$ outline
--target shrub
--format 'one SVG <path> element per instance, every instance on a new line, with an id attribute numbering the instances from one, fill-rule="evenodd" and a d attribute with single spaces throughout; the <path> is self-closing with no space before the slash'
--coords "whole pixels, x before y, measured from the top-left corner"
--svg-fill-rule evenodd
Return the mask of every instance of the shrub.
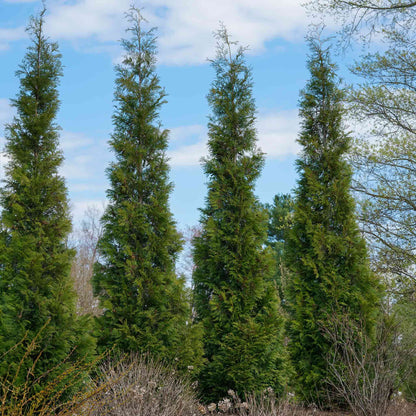
<path id="1" fill-rule="evenodd" d="M 309 416 L 316 415 L 317 408 L 308 409 L 295 405 L 288 400 L 277 399 L 274 390 L 270 387 L 259 394 L 245 394 L 246 400 L 244 401 L 232 390 L 228 390 L 229 397 L 222 399 L 218 404 L 214 403 L 209 404 L 205 409 L 205 413 L 209 415 L 222 415 L 253 416 Z"/>
<path id="2" fill-rule="evenodd" d="M 41 415 L 48 416 L 57 415 L 62 416 L 71 415 L 82 406 L 85 400 L 99 393 L 100 389 L 95 389 L 88 375 L 102 357 L 98 357 L 95 361 L 80 360 L 72 361 L 73 350 L 61 362 L 37 376 L 37 367 L 43 354 L 38 345 L 39 334 L 31 340 L 26 336 L 12 348 L 0 357 L 0 363 L 8 365 L 8 372 L 0 378 L 0 416 L 22 416 Z M 16 357 L 16 351 L 20 357 L 17 362 L 8 362 L 10 352 Z M 28 370 L 26 364 L 34 356 L 36 357 Z"/>
<path id="3" fill-rule="evenodd" d="M 334 346 L 329 355 L 328 366 L 330 375 L 327 380 L 335 394 L 335 399 L 341 398 L 347 402 L 354 416 L 385 416 L 391 404 L 391 399 L 411 370 L 412 358 L 415 354 L 416 348 L 414 344 L 410 347 L 403 343 L 399 325 L 390 317 L 382 317 L 376 328 L 374 338 L 370 337 L 366 332 L 362 323 L 355 323 L 346 316 L 342 318 L 334 318 L 331 328 L 327 327 L 324 331 Z"/>
<path id="4" fill-rule="evenodd" d="M 199 410 L 203 408 L 198 403 L 194 391 L 187 379 L 178 375 L 177 370 L 170 366 L 166 367 L 162 362 L 154 360 L 148 355 L 141 355 L 133 354 L 115 362 L 111 361 L 101 365 L 94 390 L 100 393 L 91 395 L 82 408 L 82 415 L 101 416 L 105 415 L 112 416 L 189 416 L 201 414 Z"/>

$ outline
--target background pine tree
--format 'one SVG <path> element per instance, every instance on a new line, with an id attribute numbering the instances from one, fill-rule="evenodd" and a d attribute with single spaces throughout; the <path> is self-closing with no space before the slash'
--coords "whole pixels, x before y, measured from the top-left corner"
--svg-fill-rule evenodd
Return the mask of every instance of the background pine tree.
<path id="1" fill-rule="evenodd" d="M 291 225 L 293 214 L 293 209 L 294 201 L 292 195 L 288 194 L 278 194 L 274 196 L 273 204 L 264 203 L 264 208 L 267 210 L 269 218 L 267 235 L 269 236 L 266 243 L 273 251 L 276 264 L 274 276 L 278 289 L 279 297 L 283 307 L 284 305 L 284 292 L 283 287 L 285 282 L 284 251 L 286 237 Z"/>
<path id="2" fill-rule="evenodd" d="M 65 182 L 58 172 L 63 160 L 62 152 L 58 149 L 59 141 L 59 128 L 55 120 L 59 105 L 57 89 L 62 72 L 61 57 L 57 45 L 46 38 L 43 30 L 45 9 L 39 16 L 31 20 L 27 30 L 31 37 L 31 44 L 17 73 L 20 80 L 20 92 L 12 103 L 18 114 L 12 123 L 6 126 L 6 152 L 9 157 L 1 196 L 0 287 L 0 356 L 25 338 L 18 348 L 13 348 L 0 363 L 0 376 L 20 370 L 16 383 L 25 382 L 28 370 L 36 363 L 29 377 L 29 383 L 45 372 L 50 371 L 68 355 L 72 349 L 77 348 L 68 361 L 87 355 L 93 347 L 92 339 L 86 332 L 87 318 L 78 319 L 75 312 L 76 300 L 70 273 L 71 262 L 74 252 L 67 247 L 66 242 L 71 226 Z M 24 361 L 20 362 L 29 342 L 36 337 L 38 348 L 28 354 Z"/>
<path id="3" fill-rule="evenodd" d="M 172 187 L 168 177 L 169 169 L 166 156 L 168 132 L 160 128 L 159 111 L 165 100 L 165 90 L 160 86 L 155 66 L 156 60 L 156 41 L 153 29 L 148 31 L 143 30 L 143 20 L 138 10 L 132 8 L 129 14 L 131 39 L 121 41 L 126 52 L 122 64 L 116 67 L 115 113 L 113 118 L 114 130 L 110 143 L 117 160 L 107 169 L 111 185 L 107 193 L 109 203 L 102 220 L 104 229 L 103 235 L 98 244 L 101 260 L 96 264 L 93 282 L 95 292 L 105 313 L 98 320 L 98 341 L 100 350 L 115 347 L 122 352 L 137 351 L 149 351 L 161 358 L 178 358 L 181 364 L 183 352 L 194 353 L 194 349 L 178 347 L 191 339 L 183 334 L 190 329 L 186 322 L 190 315 L 189 304 L 184 287 L 184 280 L 175 276 L 175 261 L 182 244 L 169 208 L 168 200 Z"/>
<path id="4" fill-rule="evenodd" d="M 194 258 L 196 268 L 193 277 L 197 317 L 204 325 L 204 351 L 207 361 L 199 376 L 199 383 L 205 400 L 217 400 L 227 394 L 229 388 L 241 394 L 245 392 L 258 392 L 270 386 L 281 392 L 283 382 L 280 375 L 282 351 L 281 334 L 283 325 L 276 286 L 273 280 L 273 254 L 264 246 L 267 236 L 267 215 L 260 205 L 253 193 L 255 181 L 259 175 L 264 161 L 262 153 L 256 148 L 255 105 L 252 95 L 252 75 L 245 62 L 243 49 L 239 48 L 234 52 L 234 45 L 229 39 L 226 31 L 223 27 L 218 33 L 218 44 L 217 57 L 212 63 L 216 73 L 208 98 L 212 111 L 209 124 L 209 144 L 210 157 L 204 161 L 204 169 L 209 178 L 206 205 L 201 216 L 202 234 L 194 240 Z"/>
<path id="5" fill-rule="evenodd" d="M 330 346 L 322 331 L 331 324 L 331 319 L 339 314 L 346 314 L 353 320 L 364 320 L 369 329 L 372 325 L 379 301 L 378 282 L 369 269 L 366 247 L 357 225 L 354 210 L 354 201 L 350 194 L 351 170 L 345 159 L 350 140 L 344 132 L 342 121 L 343 112 L 342 103 L 343 93 L 339 88 L 334 66 L 330 60 L 328 50 L 324 50 L 318 41 L 310 41 L 311 53 L 308 64 L 311 75 L 300 101 L 301 131 L 299 141 L 302 147 L 302 153 L 296 164 L 300 177 L 296 194 L 293 223 L 288 235 L 285 257 L 289 272 L 286 297 L 289 314 L 289 350 L 296 375 L 296 386 L 300 399 L 324 405 L 327 399 L 324 386 L 327 375 L 326 361 Z"/>

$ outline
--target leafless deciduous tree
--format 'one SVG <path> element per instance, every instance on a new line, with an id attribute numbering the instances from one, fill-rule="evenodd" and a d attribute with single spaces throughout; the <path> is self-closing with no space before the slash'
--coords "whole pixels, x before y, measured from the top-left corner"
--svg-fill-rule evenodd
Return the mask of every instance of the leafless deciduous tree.
<path id="1" fill-rule="evenodd" d="M 324 20 L 328 15 L 332 16 L 341 26 L 340 35 L 341 45 L 349 45 L 352 38 L 358 38 L 362 41 L 368 42 L 377 37 L 388 35 L 399 26 L 411 28 L 415 21 L 416 15 L 416 1 L 412 0 L 309 0 L 304 3 L 308 10 L 316 17 L 320 15 Z"/>
<path id="2" fill-rule="evenodd" d="M 79 314 L 85 314 L 89 313 L 95 315 L 101 314 L 98 305 L 98 300 L 93 296 L 93 292 L 91 282 L 94 264 L 98 259 L 97 243 L 102 234 L 102 226 L 100 222 L 102 211 L 96 207 L 88 207 L 84 215 L 84 218 L 79 228 L 73 233 L 73 237 L 76 251 L 71 270 L 71 274 L 74 282 L 74 287 L 78 296 L 77 308 Z"/>
<path id="3" fill-rule="evenodd" d="M 346 317 L 333 319 L 330 328 L 323 329 L 333 344 L 333 348 L 328 358 L 328 364 L 332 377 L 327 381 L 337 397 L 346 401 L 355 416 L 385 416 L 389 408 L 393 395 L 411 370 L 409 363 L 416 352 L 416 346 L 404 346 L 401 342 L 401 337 L 398 324 L 394 323 L 390 317 L 382 319 L 376 328 L 374 338 L 370 337 L 365 330 L 363 323 L 353 323 Z"/>
<path id="4" fill-rule="evenodd" d="M 183 250 L 179 257 L 179 261 L 177 263 L 177 274 L 185 276 L 187 284 L 191 284 L 192 278 L 192 274 L 194 270 L 195 265 L 193 259 L 193 238 L 200 236 L 202 229 L 200 224 L 192 226 L 188 226 L 184 229 L 181 232 L 184 243 Z"/>

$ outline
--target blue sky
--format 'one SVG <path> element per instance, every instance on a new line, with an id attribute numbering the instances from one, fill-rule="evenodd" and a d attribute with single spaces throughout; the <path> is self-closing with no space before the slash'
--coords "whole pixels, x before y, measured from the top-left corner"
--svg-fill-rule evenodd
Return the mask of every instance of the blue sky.
<path id="1" fill-rule="evenodd" d="M 303 39 L 310 21 L 298 0 L 144 0 L 136 2 L 151 26 L 157 26 L 159 31 L 159 58 L 158 73 L 169 97 L 160 115 L 163 126 L 171 131 L 168 154 L 171 160 L 171 178 L 175 186 L 171 199 L 171 208 L 180 228 L 197 223 L 199 216 L 198 208 L 203 206 L 206 193 L 205 179 L 199 161 L 206 153 L 206 127 L 209 111 L 206 98 L 214 73 L 206 59 L 215 57 L 215 41 L 212 35 L 222 20 L 234 39 L 251 48 L 246 57 L 253 69 L 254 81 L 254 93 L 258 110 L 257 124 L 259 145 L 266 154 L 265 166 L 255 191 L 262 202 L 271 202 L 276 193 L 288 192 L 295 186 L 296 178 L 294 163 L 298 149 L 296 138 L 298 128 L 297 105 L 300 90 L 308 78 L 306 63 L 307 48 Z M 120 60 L 121 52 L 118 40 L 126 35 L 124 14 L 132 0 L 48 0 L 48 14 L 46 18 L 48 35 L 59 43 L 63 57 L 64 73 L 60 88 L 61 109 L 57 120 L 62 128 L 61 144 L 66 159 L 61 173 L 66 177 L 75 222 L 79 220 L 87 207 L 93 205 L 102 206 L 108 184 L 105 172 L 112 155 L 107 143 L 112 130 L 111 118 L 113 109 L 114 64 Z M 24 29 L 30 16 L 41 10 L 41 2 L 28 0 L 0 0 L 0 147 L 4 145 L 4 123 L 11 120 L 13 113 L 8 100 L 16 96 L 19 84 L 14 74 L 24 55 L 28 42 Z M 0 160 L 4 167 L 4 155 Z"/>

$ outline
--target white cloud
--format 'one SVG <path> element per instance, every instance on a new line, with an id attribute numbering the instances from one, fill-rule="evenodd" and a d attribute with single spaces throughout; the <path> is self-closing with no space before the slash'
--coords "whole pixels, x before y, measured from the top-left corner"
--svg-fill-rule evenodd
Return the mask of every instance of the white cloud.
<path id="1" fill-rule="evenodd" d="M 176 127 L 170 129 L 170 140 L 177 142 L 183 141 L 193 136 L 201 136 L 205 134 L 206 134 L 206 129 L 204 126 L 200 125 L 190 125 L 186 126 L 182 126 Z"/>
<path id="2" fill-rule="evenodd" d="M 208 155 L 208 150 L 206 142 L 200 142 L 190 145 L 184 146 L 176 150 L 168 152 L 169 162 L 172 167 L 195 166 L 201 164 L 201 158 Z"/>
<path id="3" fill-rule="evenodd" d="M 81 133 L 73 132 L 63 131 L 61 135 L 61 147 L 63 148 L 65 159 L 63 164 L 60 169 L 60 173 L 65 179 L 72 199 L 75 201 L 73 205 L 73 217 L 76 222 L 83 216 L 85 210 L 89 205 L 93 205 L 91 201 L 99 202 L 105 199 L 105 190 L 108 186 L 105 170 L 108 167 L 111 157 L 106 140 L 90 138 Z M 92 200 L 92 198 L 97 198 L 97 200 Z"/>
<path id="4" fill-rule="evenodd" d="M 266 158 L 282 158 L 291 155 L 297 154 L 300 148 L 296 140 L 298 132 L 299 122 L 297 110 L 290 110 L 286 111 L 280 111 L 268 112 L 260 114 L 257 120 L 258 140 L 258 145 L 265 154 Z M 200 164 L 201 158 L 208 155 L 207 138 L 207 131 L 205 127 L 200 125 L 195 125 L 191 126 L 183 126 L 172 129 L 173 144 L 177 146 L 172 150 L 167 151 L 171 167 L 176 167 L 195 166 Z M 178 144 L 192 140 L 192 144 L 177 145 Z"/>
<path id="5" fill-rule="evenodd" d="M 266 153 L 266 157 L 271 158 L 279 158 L 298 153 L 300 147 L 296 140 L 298 133 L 299 121 L 298 114 L 298 110 L 290 110 L 288 111 L 284 111 L 268 112 L 259 116 L 257 126 L 258 132 L 259 146 L 262 151 Z"/>
<path id="6" fill-rule="evenodd" d="M 266 42 L 277 37 L 292 41 L 302 39 L 308 24 L 308 19 L 304 10 L 301 6 L 302 0 L 178 0 L 144 0 L 139 3 L 151 26 L 158 26 L 159 30 L 160 62 L 171 65 L 196 64 L 204 63 L 207 57 L 213 57 L 215 42 L 211 33 L 218 29 L 220 21 L 224 22 L 231 35 L 243 45 L 249 45 L 254 54 L 264 50 Z M 75 41 L 92 41 L 106 44 L 117 41 L 125 35 L 126 20 L 124 16 L 130 5 L 131 0 L 78 0 L 74 1 L 64 0 L 49 4 L 47 23 L 48 32 L 53 38 Z"/>
<path id="7" fill-rule="evenodd" d="M 87 200 L 83 200 L 71 201 L 71 212 L 74 225 L 79 225 L 85 217 L 85 213 L 90 209 L 96 209 L 98 213 L 102 214 L 104 212 L 107 201 L 104 199 L 91 199 Z"/>
<path id="8" fill-rule="evenodd" d="M 22 25 L 22 27 L 10 28 L 0 28 L 0 50 L 7 50 L 9 47 L 11 42 L 19 40 L 24 38 L 28 36 L 27 35 L 25 31 L 25 29 Z"/>
<path id="9" fill-rule="evenodd" d="M 66 151 L 72 150 L 88 146 L 92 144 L 93 140 L 85 136 L 84 134 L 65 131 L 63 131 L 61 135 L 60 141 L 60 145 L 63 150 Z"/>
<path id="10" fill-rule="evenodd" d="M 61 169 L 61 174 L 69 180 L 73 180 L 86 179 L 92 176 L 92 172 L 94 165 L 94 156 L 90 154 L 86 155 L 72 155 L 71 157 L 67 157 Z"/>
<path id="11" fill-rule="evenodd" d="M 243 45 L 248 45 L 253 53 L 264 51 L 266 42 L 277 37 L 292 41 L 302 39 L 308 24 L 308 19 L 304 10 L 301 6 L 302 0 L 209 0 L 176 0 L 174 3 L 168 0 L 148 1 L 144 12 L 150 9 L 160 29 L 160 59 L 162 63 L 179 65 L 186 64 L 196 64 L 205 62 L 207 57 L 213 57 L 213 52 L 215 41 L 211 33 L 218 29 L 220 20 L 225 24 L 233 38 L 239 41 Z M 162 7 L 166 8 L 163 17 L 157 18 L 157 10 Z"/>
<path id="12" fill-rule="evenodd" d="M 169 158 L 169 163 L 172 167 L 187 166 L 192 166 L 199 165 L 201 157 L 209 155 L 206 141 L 207 137 L 207 130 L 205 126 L 199 125 L 190 125 L 188 126 L 180 126 L 171 129 L 171 145 L 175 146 L 174 150 L 169 150 L 167 154 Z"/>
<path id="13" fill-rule="evenodd" d="M 74 192 L 104 192 L 106 189 L 106 183 L 102 183 L 98 184 L 84 183 L 75 184 L 71 186 L 71 191 Z"/>
<path id="14" fill-rule="evenodd" d="M 253 53 L 259 53 L 265 49 L 266 42 L 278 37 L 291 41 L 303 39 L 309 21 L 305 11 L 301 6 L 302 0 L 174 0 L 142 0 L 139 4 L 150 25 L 159 27 L 160 62 L 169 65 L 200 64 L 206 62 L 206 57 L 213 57 L 215 44 L 212 33 L 218 29 L 220 21 L 224 22 L 231 35 L 243 45 L 248 45 Z M 131 4 L 131 0 L 61 0 L 48 3 L 47 28 L 48 34 L 53 38 L 75 41 L 77 46 L 88 50 L 104 51 L 114 55 L 114 42 L 125 36 L 126 21 L 125 14 Z M 6 49 L 10 42 L 27 36 L 23 27 L 8 29 L 0 29 L 0 48 Z M 15 2 L 31 0 L 15 0 Z"/>
<path id="15" fill-rule="evenodd" d="M 107 146 L 107 140 L 95 140 L 86 136 L 83 133 L 62 131 L 60 145 L 64 152 L 65 159 L 60 173 L 69 181 L 70 185 L 75 185 L 79 189 L 70 189 L 74 191 L 90 191 L 93 189 L 83 186 L 88 184 L 95 187 L 104 182 L 104 171 L 107 166 L 110 156 Z"/>
<path id="16" fill-rule="evenodd" d="M 73 40 L 94 37 L 100 42 L 117 41 L 123 33 L 124 21 L 124 12 L 129 8 L 130 0 L 79 0 L 77 1 L 64 1 L 52 3 L 49 5 L 47 21 L 47 30 L 50 35 L 57 38 Z"/>

